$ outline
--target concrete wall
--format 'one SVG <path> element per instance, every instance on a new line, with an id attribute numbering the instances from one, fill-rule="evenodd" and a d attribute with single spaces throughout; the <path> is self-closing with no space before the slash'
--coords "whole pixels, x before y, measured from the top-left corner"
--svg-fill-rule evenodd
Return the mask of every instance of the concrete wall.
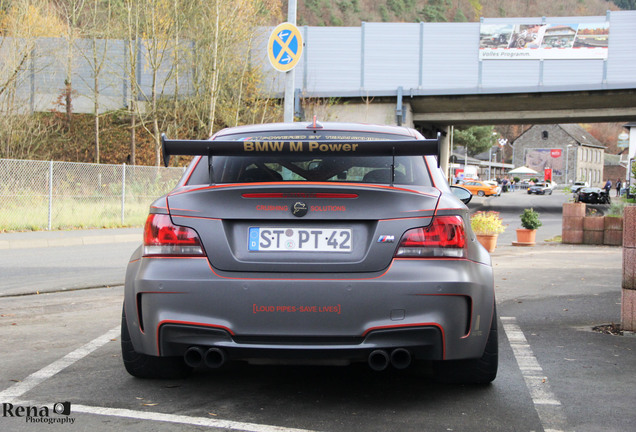
<path id="1" fill-rule="evenodd" d="M 375 102 L 371 100 L 367 103 L 363 102 L 356 103 L 350 101 L 345 104 L 333 104 L 322 109 L 316 108 L 305 110 L 305 120 L 309 120 L 313 117 L 312 113 L 316 113 L 319 120 L 363 123 L 393 125 L 398 125 L 396 113 L 396 102 Z M 407 103 L 403 107 L 404 117 L 402 126 L 410 127 L 414 126 L 411 106 Z M 319 116 L 322 111 L 324 117 Z"/>

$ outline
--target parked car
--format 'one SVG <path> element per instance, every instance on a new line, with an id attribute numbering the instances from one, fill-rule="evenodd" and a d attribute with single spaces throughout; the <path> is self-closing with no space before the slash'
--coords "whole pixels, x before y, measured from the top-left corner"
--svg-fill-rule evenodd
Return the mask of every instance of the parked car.
<path id="1" fill-rule="evenodd" d="M 449 382 L 487 383 L 496 378 L 498 358 L 497 325 L 493 270 L 488 252 L 475 239 L 466 205 L 472 197 L 464 187 L 449 186 L 437 160 L 439 139 L 426 139 L 418 132 L 409 128 L 314 121 L 246 126 L 224 129 L 208 140 L 170 140 L 162 137 L 164 162 L 168 164 L 171 155 L 196 155 L 174 190 L 152 203 L 145 227 L 143 244 L 133 254 L 127 266 L 121 329 L 121 347 L 124 366 L 132 376 L 147 378 L 185 377 L 193 368 L 219 368 L 230 362 L 334 364 L 366 363 L 372 370 L 403 369 L 418 362 L 432 367 L 436 379 Z"/>
<path id="2" fill-rule="evenodd" d="M 576 181 L 572 184 L 571 189 L 572 193 L 576 193 L 579 189 L 586 187 L 586 188 L 591 186 L 589 184 L 587 181 Z"/>
<path id="3" fill-rule="evenodd" d="M 594 187 L 585 187 L 579 189 L 574 195 L 575 202 L 580 202 L 592 204 L 610 204 L 611 200 L 609 195 L 605 189 Z"/>
<path id="4" fill-rule="evenodd" d="M 496 192 L 495 196 L 500 196 L 502 191 L 502 186 L 500 185 L 495 181 L 489 180 L 485 180 L 484 183 L 491 185 L 496 187 Z"/>
<path id="5" fill-rule="evenodd" d="M 489 184 L 483 181 L 475 180 L 465 180 L 461 186 L 469 190 L 473 195 L 477 195 L 481 197 L 498 195 L 497 186 L 495 182 L 495 185 Z"/>
<path id="6" fill-rule="evenodd" d="M 545 182 L 543 183 L 538 183 L 534 185 L 528 187 L 527 192 L 527 194 L 532 194 L 543 195 L 547 194 L 551 195 L 553 191 L 553 185 L 549 182 Z"/>

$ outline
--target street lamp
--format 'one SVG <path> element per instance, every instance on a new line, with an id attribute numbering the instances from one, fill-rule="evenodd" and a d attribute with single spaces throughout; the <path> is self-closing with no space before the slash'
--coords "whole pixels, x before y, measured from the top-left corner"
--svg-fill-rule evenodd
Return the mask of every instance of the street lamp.
<path id="1" fill-rule="evenodd" d="M 569 164 L 569 148 L 573 146 L 572 144 L 568 144 L 566 148 L 566 159 L 565 178 L 565 183 L 566 185 L 570 184 L 568 182 Z"/>

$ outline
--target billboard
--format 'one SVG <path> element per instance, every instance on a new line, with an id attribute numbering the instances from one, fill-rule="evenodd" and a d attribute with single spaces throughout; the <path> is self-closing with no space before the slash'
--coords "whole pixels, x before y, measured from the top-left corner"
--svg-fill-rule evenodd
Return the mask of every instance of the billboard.
<path id="1" fill-rule="evenodd" d="M 536 171 L 541 175 L 543 173 L 545 176 L 546 170 L 550 170 L 549 173 L 550 179 L 554 176 L 565 176 L 565 157 L 562 149 L 556 148 L 539 148 L 537 149 L 525 149 L 524 165 Z"/>
<path id="2" fill-rule="evenodd" d="M 551 59 L 607 59 L 608 55 L 609 33 L 609 21 L 593 23 L 532 24 L 481 24 L 480 31 L 479 60 L 499 60 L 522 59 L 532 60 Z"/>

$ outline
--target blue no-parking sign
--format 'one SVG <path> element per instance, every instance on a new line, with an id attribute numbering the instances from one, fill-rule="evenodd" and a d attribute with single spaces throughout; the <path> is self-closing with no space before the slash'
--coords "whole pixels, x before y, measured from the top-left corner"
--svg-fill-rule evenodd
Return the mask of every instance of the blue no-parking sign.
<path id="1" fill-rule="evenodd" d="M 274 29 L 270 36 L 268 44 L 268 55 L 270 62 L 275 69 L 284 72 L 291 71 L 298 63 L 302 54 L 303 44 L 301 33 L 297 27 L 290 23 L 282 23 Z"/>

